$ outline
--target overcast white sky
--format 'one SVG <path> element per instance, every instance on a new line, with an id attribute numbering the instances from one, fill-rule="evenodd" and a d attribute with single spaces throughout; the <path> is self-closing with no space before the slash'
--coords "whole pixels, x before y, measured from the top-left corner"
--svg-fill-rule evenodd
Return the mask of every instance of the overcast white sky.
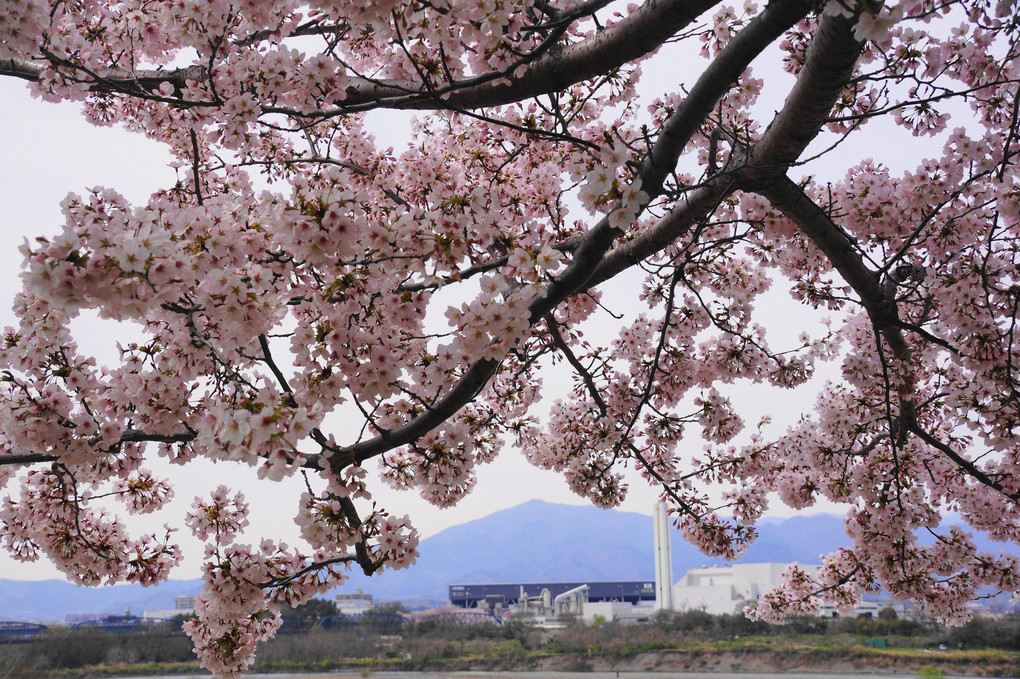
<path id="1" fill-rule="evenodd" d="M 3 246 L 0 250 L 0 327 L 14 322 L 9 305 L 20 284 L 21 259 L 16 247 L 26 238 L 57 233 L 61 220 L 58 203 L 70 192 L 80 193 L 95 185 L 114 187 L 135 203 L 143 203 L 151 192 L 175 182 L 174 172 L 166 166 L 170 158 L 158 145 L 118 129 L 92 127 L 80 117 L 77 106 L 48 104 L 32 98 L 23 82 L 0 78 L 0 221 Z M 560 503 L 583 504 L 587 502 L 572 494 L 558 475 L 534 469 L 511 449 L 496 462 L 480 468 L 477 489 L 457 507 L 442 511 L 422 502 L 414 493 L 399 493 L 386 489 L 376 498 L 394 514 L 409 514 L 425 538 L 447 527 L 537 498 Z M 175 469 L 176 504 L 162 515 L 130 520 L 137 530 L 158 530 L 164 521 L 176 525 L 194 495 L 204 495 L 223 482 L 245 491 L 253 507 L 253 521 L 246 541 L 254 542 L 263 537 L 293 541 L 296 533 L 292 520 L 301 486 L 299 478 L 278 485 L 257 481 L 249 469 L 199 463 Z M 751 424 L 768 411 L 777 416 L 777 427 L 808 404 L 804 397 L 747 388 L 738 401 L 743 418 Z M 91 322 L 81 322 L 80 341 L 100 354 L 109 354 L 121 330 Z M 60 577 L 49 564 L 20 564 L 0 554 L 0 578 L 37 579 Z M 650 515 L 658 494 L 637 479 L 621 509 Z M 198 577 L 202 547 L 180 532 L 187 563 L 176 571 L 173 578 Z M 689 444 L 695 450 L 703 445 L 694 437 Z M 796 323 L 788 324 L 794 336 L 800 331 Z M 777 505 L 774 515 L 791 514 Z M 399 126 L 399 119 L 390 118 L 386 124 Z"/>

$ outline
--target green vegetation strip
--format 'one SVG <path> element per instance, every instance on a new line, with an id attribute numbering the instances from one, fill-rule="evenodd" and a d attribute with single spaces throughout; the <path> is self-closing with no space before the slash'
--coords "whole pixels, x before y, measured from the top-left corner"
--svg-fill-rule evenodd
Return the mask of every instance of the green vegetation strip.
<path id="1" fill-rule="evenodd" d="M 364 626 L 282 635 L 261 647 L 251 672 L 405 671 L 626 670 L 634 671 L 843 672 L 880 672 L 917 676 L 926 667 L 933 678 L 939 674 L 1020 678 L 1020 617 L 988 619 L 952 629 L 917 621 L 826 620 L 806 619 L 772 627 L 737 616 L 711 616 L 698 612 L 663 614 L 646 623 L 626 625 L 609 623 L 587 626 L 576 620 L 559 630 L 543 630 L 515 617 L 501 627 L 491 624 L 464 626 L 433 620 L 407 624 L 396 633 Z M 160 633 L 144 632 L 120 635 L 99 631 L 56 631 L 29 644 L 0 646 L 0 676 L 4 679 L 87 679 L 113 677 L 202 674 L 187 638 L 169 628 Z"/>

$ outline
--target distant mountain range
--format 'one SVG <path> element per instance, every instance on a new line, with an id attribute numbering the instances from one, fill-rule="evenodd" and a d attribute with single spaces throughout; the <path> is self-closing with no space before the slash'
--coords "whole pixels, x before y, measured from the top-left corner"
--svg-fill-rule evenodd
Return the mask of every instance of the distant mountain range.
<path id="1" fill-rule="evenodd" d="M 174 607 L 174 596 L 197 593 L 201 586 L 201 580 L 172 580 L 150 587 L 132 584 L 95 588 L 80 586 L 61 580 L 24 581 L 0 579 L 0 620 L 43 622 L 64 621 L 66 616 L 73 614 L 122 614 L 127 610 L 138 615 L 144 610 L 170 609 Z"/>
<path id="2" fill-rule="evenodd" d="M 389 571 L 369 578 L 359 573 L 352 576 L 345 589 L 352 591 L 358 588 L 380 600 L 419 598 L 445 600 L 451 583 L 638 580 L 654 579 L 653 519 L 650 515 L 584 506 L 562 505 L 534 500 L 443 531 L 421 542 L 417 564 L 403 571 Z M 819 556 L 847 543 L 840 516 L 819 514 L 780 520 L 769 520 L 759 527 L 759 538 L 740 559 L 744 562 L 781 562 L 820 563 Z M 722 559 L 709 559 L 687 542 L 674 529 L 672 537 L 674 576 L 678 579 L 692 567 L 725 563 Z"/>
<path id="3" fill-rule="evenodd" d="M 644 514 L 532 501 L 447 529 L 420 542 L 418 563 L 406 570 L 385 572 L 370 578 L 355 572 L 341 591 L 363 590 L 379 601 L 403 600 L 406 604 L 441 604 L 447 600 L 449 584 L 504 582 L 654 580 L 653 517 Z M 34 581 L 0 580 L 0 620 L 59 621 L 69 614 L 141 612 L 145 610 L 173 608 L 175 595 L 198 593 L 201 580 L 172 580 L 155 587 L 120 585 L 95 589 L 80 587 L 58 580 Z M 759 537 L 739 561 L 746 563 L 765 562 L 820 563 L 819 556 L 847 544 L 840 515 L 816 514 L 784 519 L 768 519 L 759 525 Z M 689 568 L 725 563 L 705 556 L 674 532 L 672 542 L 674 577 L 678 580 Z M 984 544 L 978 537 L 978 545 L 995 553 L 1002 545 Z"/>

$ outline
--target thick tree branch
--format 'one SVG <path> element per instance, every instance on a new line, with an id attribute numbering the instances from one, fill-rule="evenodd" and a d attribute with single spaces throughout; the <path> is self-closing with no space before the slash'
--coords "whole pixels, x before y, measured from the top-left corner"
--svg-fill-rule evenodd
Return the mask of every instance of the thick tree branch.
<path id="1" fill-rule="evenodd" d="M 875 328 L 898 360 L 910 359 L 910 351 L 902 332 L 894 297 L 885 290 L 879 275 L 866 267 L 861 256 L 851 244 L 848 238 L 825 211 L 807 196 L 799 185 L 784 177 L 760 193 L 795 223 L 798 227 L 826 257 L 843 278 L 855 291 Z M 1005 488 L 960 453 L 931 434 L 918 422 L 912 374 L 907 376 L 907 383 L 895 386 L 899 396 L 899 411 L 894 418 L 896 427 L 914 434 L 924 442 L 950 459 L 972 478 L 1016 501 L 1017 494 L 1007 492 Z"/>
<path id="2" fill-rule="evenodd" d="M 187 431 L 176 434 L 154 434 L 132 429 L 125 431 L 119 439 L 120 443 L 141 443 L 145 442 L 168 443 L 186 443 L 192 441 L 198 434 L 188 426 Z"/>
<path id="3" fill-rule="evenodd" d="M 0 59 L 0 75 L 10 77 L 19 78 L 30 82 L 34 82 L 38 81 L 43 69 L 42 67 L 19 59 L 11 58 L 6 59 Z"/>
<path id="4" fill-rule="evenodd" d="M 688 95 L 663 127 L 654 149 L 650 151 L 642 163 L 640 173 L 643 179 L 642 189 L 653 196 L 660 194 L 666 177 L 674 168 L 681 152 L 720 100 L 755 58 L 786 31 L 806 16 L 813 6 L 812 2 L 801 0 L 777 0 L 768 4 L 765 9 L 731 40 L 705 70 L 691 89 Z"/>
<path id="5" fill-rule="evenodd" d="M 759 140 L 748 152 L 741 182 L 742 187 L 754 191 L 784 176 L 788 168 L 817 136 L 843 89 L 852 76 L 855 65 L 864 44 L 853 37 L 853 20 L 841 16 L 823 15 L 813 39 L 805 54 L 805 60 L 795 83 L 782 108 Z"/>
<path id="6" fill-rule="evenodd" d="M 700 15 L 718 4 L 718 0 L 651 0 L 620 21 L 599 31 L 592 37 L 549 53 L 528 66 L 524 75 L 508 79 L 480 77 L 481 83 L 473 86 L 457 85 L 447 92 L 440 88 L 436 92 L 446 98 L 440 103 L 417 83 L 358 83 L 349 88 L 341 107 L 345 108 L 387 100 L 386 107 L 413 109 L 443 108 L 442 103 L 461 108 L 477 108 L 494 106 L 565 89 L 574 84 L 599 76 L 645 56 L 692 22 Z"/>
<path id="7" fill-rule="evenodd" d="M 720 174 L 683 196 L 678 204 L 658 222 L 636 237 L 620 244 L 602 259 L 588 282 L 588 288 L 594 287 L 637 265 L 648 257 L 660 252 L 688 233 L 692 226 L 711 215 L 719 205 L 735 188 L 734 178 L 725 174 Z"/>
<path id="8" fill-rule="evenodd" d="M 498 73 L 486 74 L 446 87 L 430 89 L 415 81 L 373 81 L 366 78 L 354 78 L 346 90 L 346 95 L 335 111 L 316 112 L 316 115 L 335 115 L 350 111 L 377 108 L 413 109 L 477 108 L 507 104 L 519 100 L 565 89 L 576 83 L 599 76 L 645 56 L 717 4 L 719 0 L 651 0 L 622 20 L 597 32 L 592 37 L 560 49 L 551 49 L 528 66 L 523 74 L 516 77 Z M 129 72 L 123 69 L 111 69 L 103 72 L 90 88 L 97 92 L 116 92 L 135 95 L 151 95 L 161 83 L 169 82 L 180 92 L 187 80 L 206 82 L 209 73 L 199 65 L 183 69 Z M 44 66 L 20 60 L 0 60 L 0 74 L 35 81 L 39 80 Z"/>
<path id="9" fill-rule="evenodd" d="M 125 443 L 143 443 L 147 442 L 164 443 L 186 443 L 192 441 L 197 435 L 195 431 L 188 428 L 187 430 L 178 434 L 160 434 L 148 433 L 134 429 L 127 430 L 120 436 L 117 445 Z M 59 461 L 59 456 L 41 453 L 24 453 L 22 454 L 6 454 L 0 455 L 0 466 L 30 464 L 49 463 Z"/>
<path id="10" fill-rule="evenodd" d="M 6 454 L 0 456 L 0 466 L 32 464 L 57 462 L 59 458 L 57 456 L 42 454 Z"/>
<path id="11" fill-rule="evenodd" d="M 735 187 L 734 177 L 722 173 L 693 191 L 658 224 L 632 241 L 609 252 L 620 233 L 605 217 L 581 239 L 566 270 L 547 285 L 545 290 L 529 303 L 530 324 L 535 324 L 568 297 L 603 282 L 674 242 L 700 220 L 706 218 Z M 694 121 L 701 112 L 707 113 L 732 85 L 732 79 L 722 84 L 711 82 L 730 74 L 735 79 L 762 49 L 810 11 L 810 5 L 799 0 L 777 1 L 773 10 L 767 10 L 736 36 L 717 58 L 725 65 L 698 80 L 689 106 L 679 108 L 667 124 L 670 133 L 661 136 L 649 153 L 638 174 L 644 187 L 647 181 L 653 198 L 661 192 L 661 178 L 674 167 L 679 154 L 698 128 Z M 433 407 L 404 425 L 331 456 L 331 464 L 342 466 L 358 463 L 413 441 L 443 423 L 477 395 L 497 369 L 499 361 L 483 359 L 472 364 L 454 388 L 435 403 Z"/>
<path id="12" fill-rule="evenodd" d="M 906 350 L 906 345 L 898 325 L 898 316 L 894 301 L 885 294 L 879 274 L 867 268 L 860 254 L 843 231 L 822 208 L 805 193 L 802 187 L 784 176 L 758 192 L 795 224 L 825 256 L 846 282 L 856 293 L 876 328 L 881 331 L 895 354 L 902 355 Z"/>
<path id="13" fill-rule="evenodd" d="M 199 65 L 176 69 L 134 70 L 119 68 L 110 68 L 102 71 L 96 79 L 85 72 L 81 72 L 80 79 L 89 83 L 90 91 L 98 93 L 117 93 L 146 98 L 167 99 L 153 94 L 164 82 L 172 85 L 177 93 L 182 93 L 188 81 L 203 82 L 207 80 L 207 70 Z M 38 82 L 46 68 L 42 63 L 30 62 L 19 59 L 0 59 L 0 75 L 18 78 L 31 82 Z M 199 102 L 186 102 L 197 106 Z"/>
<path id="14" fill-rule="evenodd" d="M 277 364 L 273 357 L 269 346 L 268 339 L 264 333 L 258 336 L 259 343 L 263 353 L 263 360 L 273 373 L 284 392 L 288 394 L 293 392 L 285 376 Z"/>

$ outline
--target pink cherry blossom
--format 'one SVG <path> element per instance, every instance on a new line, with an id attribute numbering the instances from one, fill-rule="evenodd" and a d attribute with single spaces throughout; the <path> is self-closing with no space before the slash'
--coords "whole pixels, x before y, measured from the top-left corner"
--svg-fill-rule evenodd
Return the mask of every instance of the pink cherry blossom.
<path id="1" fill-rule="evenodd" d="M 824 500 L 845 506 L 848 547 L 789 571 L 781 588 L 762 597 L 751 614 L 771 620 L 831 603 L 844 611 L 879 586 L 948 621 L 961 622 L 983 587 L 1016 593 L 1020 572 L 1015 556 L 981 553 L 973 534 L 1020 543 L 1020 346 L 1017 339 L 1020 208 L 1017 13 L 1011 2 L 909 0 L 886 8 L 856 0 L 722 4 L 713 0 L 632 4 L 515 1 L 338 3 L 11 0 L 0 17 L 0 75 L 21 78 L 45 102 L 76 102 L 95 125 L 120 125 L 168 148 L 176 181 L 136 203 L 109 187 L 84 187 L 61 202 L 63 220 L 21 245 L 24 285 L 0 344 L 0 543 L 18 560 L 48 559 L 77 583 L 159 582 L 182 560 L 174 532 L 185 527 L 206 543 L 203 592 L 188 631 L 205 666 L 222 677 L 238 676 L 280 624 L 279 610 L 341 585 L 352 567 L 368 573 L 414 565 L 420 537 L 410 517 L 393 515 L 373 499 L 375 478 L 446 508 L 476 489 L 479 467 L 512 452 L 563 476 L 573 491 L 602 507 L 617 506 L 637 482 L 655 487 L 685 537 L 707 553 L 733 558 L 745 550 L 772 501 L 805 510 Z M 197 459 L 249 464 L 280 506 L 290 502 L 301 538 L 294 547 L 255 532 L 244 495 L 224 485 L 194 502 L 183 518 L 166 516 L 175 481 L 152 475 L 154 455 L 184 468 Z M 84 312 L 131 324 L 142 332 L 104 362 L 79 347 L 76 321 Z M 384 109 L 406 111 L 410 141 L 390 148 L 370 118 Z M 131 536 L 115 512 L 121 508 L 168 524 L 149 535 Z M 307 482 L 296 498 L 280 498 L 276 481 L 299 473 Z M 750 383 L 760 390 L 761 414 L 745 412 L 741 395 Z M 806 389 L 815 405 L 790 414 L 787 394 Z"/>

